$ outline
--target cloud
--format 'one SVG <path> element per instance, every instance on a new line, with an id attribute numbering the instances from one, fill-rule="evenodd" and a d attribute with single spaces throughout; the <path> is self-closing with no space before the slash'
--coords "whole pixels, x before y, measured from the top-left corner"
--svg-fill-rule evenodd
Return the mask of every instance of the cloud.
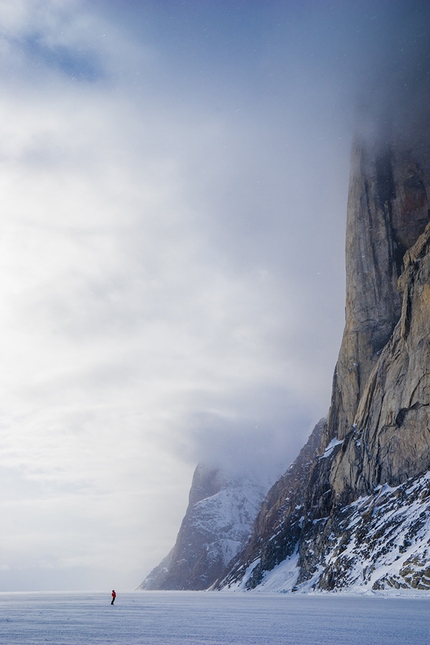
<path id="1" fill-rule="evenodd" d="M 385 45 L 373 41 L 380 29 L 367 11 L 359 20 L 364 36 L 354 30 L 355 11 L 322 10 L 319 3 L 247 3 L 184 5 L 175 3 L 59 2 L 31 0 L 0 5 L 0 76 L 4 85 L 0 102 L 0 335 L 2 404 L 0 408 L 0 469 L 9 493 L 0 510 L 6 530 L 2 589 L 13 583 L 37 587 L 37 570 L 54 567 L 49 585 L 77 588 L 104 585 L 112 576 L 130 589 L 166 554 L 174 539 L 187 502 L 188 485 L 197 460 L 215 461 L 273 477 L 288 467 L 315 422 L 327 412 L 333 371 L 343 325 L 344 276 L 343 255 L 349 152 L 356 89 L 367 86 L 361 76 Z"/>

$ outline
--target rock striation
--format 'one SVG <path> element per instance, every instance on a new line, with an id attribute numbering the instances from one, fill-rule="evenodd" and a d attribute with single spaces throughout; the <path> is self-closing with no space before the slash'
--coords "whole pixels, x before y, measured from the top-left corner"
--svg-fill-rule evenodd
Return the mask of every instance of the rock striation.
<path id="1" fill-rule="evenodd" d="M 357 408 L 370 374 L 382 350 L 386 345 L 400 317 L 402 299 L 398 287 L 398 280 L 402 272 L 403 258 L 406 251 L 414 244 L 429 222 L 429 204 L 427 194 L 429 180 L 424 171 L 412 158 L 410 152 L 396 151 L 391 145 L 375 151 L 357 142 L 353 146 L 347 216 L 346 243 L 346 323 L 334 378 L 333 391 L 328 428 L 328 442 L 335 436 L 342 440 L 353 423 Z"/>

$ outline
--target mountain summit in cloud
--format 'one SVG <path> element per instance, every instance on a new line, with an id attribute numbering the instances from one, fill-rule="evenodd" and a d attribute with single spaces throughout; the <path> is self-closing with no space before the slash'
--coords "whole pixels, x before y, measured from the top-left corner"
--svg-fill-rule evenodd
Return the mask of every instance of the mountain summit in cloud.
<path id="1" fill-rule="evenodd" d="M 378 145 L 358 140 L 353 148 L 348 207 L 346 242 L 346 324 L 333 382 L 332 400 L 328 420 L 317 425 L 308 442 L 287 472 L 270 490 L 257 515 L 248 542 L 229 564 L 215 584 L 216 588 L 298 591 L 318 590 L 408 588 L 430 589 L 430 554 L 428 547 L 430 532 L 430 246 L 430 164 L 428 158 L 394 141 Z"/>
<path id="2" fill-rule="evenodd" d="M 189 497 L 189 505 L 180 529 L 175 546 L 162 562 L 148 575 L 139 588 L 143 590 L 203 590 L 214 583 L 232 559 L 245 544 L 250 534 L 254 519 L 264 498 L 265 488 L 251 478 L 240 475 L 234 478 L 228 477 L 220 469 L 199 464 L 195 471 Z"/>

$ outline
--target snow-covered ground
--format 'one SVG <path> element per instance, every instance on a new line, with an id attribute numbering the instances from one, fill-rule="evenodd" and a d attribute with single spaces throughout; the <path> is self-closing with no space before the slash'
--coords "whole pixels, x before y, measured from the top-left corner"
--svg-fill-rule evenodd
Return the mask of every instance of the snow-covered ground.
<path id="1" fill-rule="evenodd" d="M 90 645 L 94 644 L 203 645 L 213 644 L 268 645 L 424 645 L 430 642 L 430 597 L 408 597 L 325 595 L 308 596 L 302 595 L 250 593 L 186 592 L 139 592 L 118 594 L 115 606 L 110 607 L 110 595 L 99 593 L 0 593 L 0 643 L 10 645 L 21 644 Z"/>

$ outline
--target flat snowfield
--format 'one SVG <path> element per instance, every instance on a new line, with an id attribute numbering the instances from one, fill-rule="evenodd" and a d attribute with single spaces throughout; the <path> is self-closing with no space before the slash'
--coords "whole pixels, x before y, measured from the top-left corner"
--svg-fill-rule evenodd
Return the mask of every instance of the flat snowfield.
<path id="1" fill-rule="evenodd" d="M 273 645 L 425 645 L 430 644 L 430 603 L 428 598 L 322 595 L 315 596 L 249 593 L 149 592 L 119 593 L 114 607 L 110 606 L 110 597 L 108 593 L 0 593 L 0 643 L 9 645 L 20 644 L 90 645 L 99 644 L 204 645 L 208 644 Z"/>

